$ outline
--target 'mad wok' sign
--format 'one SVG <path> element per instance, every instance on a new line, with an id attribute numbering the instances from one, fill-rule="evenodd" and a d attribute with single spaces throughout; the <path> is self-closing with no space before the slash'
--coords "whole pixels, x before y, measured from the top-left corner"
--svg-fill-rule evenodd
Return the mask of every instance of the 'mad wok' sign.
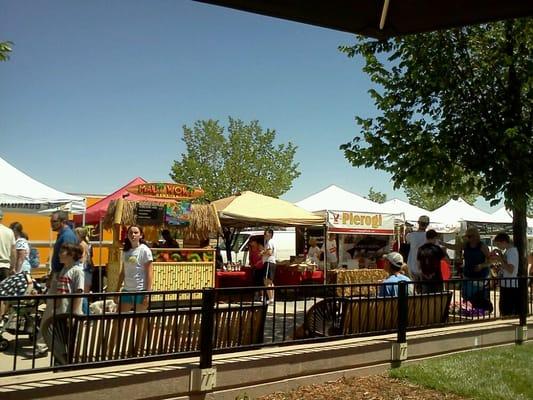
<path id="1" fill-rule="evenodd" d="M 359 234 L 367 234 L 390 235 L 394 234 L 394 215 L 390 214 L 368 213 L 340 211 L 328 211 L 327 219 L 328 225 L 328 231 L 334 233 Z"/>
<path id="2" fill-rule="evenodd" d="M 189 199 L 194 199 L 202 196 L 204 193 L 203 189 L 182 184 L 168 183 L 144 183 L 139 185 L 129 186 L 126 190 L 131 193 L 147 197 L 166 199 L 182 200 Z"/>

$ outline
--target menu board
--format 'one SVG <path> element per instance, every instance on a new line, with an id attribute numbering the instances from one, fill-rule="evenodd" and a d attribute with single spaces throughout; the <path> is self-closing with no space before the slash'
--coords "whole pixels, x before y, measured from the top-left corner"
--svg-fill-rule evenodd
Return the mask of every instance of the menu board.
<path id="1" fill-rule="evenodd" d="M 142 225 L 163 225 L 164 210 L 164 206 L 154 205 L 146 205 L 138 204 L 136 211 L 136 220 L 137 224 Z"/>

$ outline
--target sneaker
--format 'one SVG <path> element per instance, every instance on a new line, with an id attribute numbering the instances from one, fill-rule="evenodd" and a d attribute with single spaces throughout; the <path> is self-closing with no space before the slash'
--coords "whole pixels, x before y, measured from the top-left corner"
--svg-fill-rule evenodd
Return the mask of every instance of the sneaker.
<path id="1" fill-rule="evenodd" d="M 35 352 L 36 356 L 40 357 L 45 356 L 47 355 L 48 351 L 48 347 L 45 345 L 41 345 L 37 344 Z"/>

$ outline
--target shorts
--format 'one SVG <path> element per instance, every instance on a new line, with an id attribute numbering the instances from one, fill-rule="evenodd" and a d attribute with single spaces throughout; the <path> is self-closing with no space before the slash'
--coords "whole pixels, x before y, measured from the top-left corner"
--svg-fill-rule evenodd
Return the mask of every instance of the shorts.
<path id="1" fill-rule="evenodd" d="M 275 263 L 265 262 L 264 265 L 263 270 L 264 278 L 270 280 L 270 281 L 274 281 L 275 273 L 276 269 L 276 265 Z"/>
<path id="2" fill-rule="evenodd" d="M 10 276 L 10 268 L 0 268 L 0 282 L 4 280 L 5 279 Z"/>
<path id="3" fill-rule="evenodd" d="M 253 278 L 254 286 L 263 286 L 264 284 L 264 268 L 253 268 L 252 270 L 252 274 Z"/>
<path id="4" fill-rule="evenodd" d="M 125 290 L 122 290 L 122 293 L 132 293 L 130 294 L 124 294 L 120 296 L 119 301 L 120 303 L 125 304 L 133 304 L 138 305 L 143 303 L 145 296 L 144 294 L 140 294 L 136 292 L 129 292 Z"/>

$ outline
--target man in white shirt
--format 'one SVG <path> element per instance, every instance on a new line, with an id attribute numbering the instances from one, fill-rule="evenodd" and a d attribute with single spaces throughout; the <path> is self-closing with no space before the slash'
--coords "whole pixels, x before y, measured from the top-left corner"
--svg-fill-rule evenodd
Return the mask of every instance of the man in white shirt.
<path id="1" fill-rule="evenodd" d="M 14 272 L 15 264 L 15 257 L 16 253 L 15 246 L 15 237 L 12 230 L 2 224 L 3 216 L 2 210 L 0 210 L 0 282 L 9 277 L 12 271 Z M 6 310 L 4 303 L 0 302 L 0 322 L 2 322 L 3 316 Z"/>
<path id="2" fill-rule="evenodd" d="M 419 268 L 417 259 L 418 251 L 421 246 L 426 243 L 426 230 L 428 226 L 430 221 L 428 216 L 423 215 L 418 218 L 418 230 L 409 233 L 406 237 L 406 241 L 409 245 L 409 251 L 407 264 L 408 264 L 409 271 L 414 281 L 415 280 L 420 280 L 421 273 Z"/>
<path id="3" fill-rule="evenodd" d="M 500 250 L 494 250 L 492 254 L 492 259 L 502 266 L 499 269 L 499 277 L 503 279 L 500 282 L 500 298 L 499 305 L 501 316 L 510 315 L 518 315 L 520 307 L 520 293 L 517 279 L 510 279 L 518 277 L 518 270 L 519 256 L 517 248 L 511 244 L 510 236 L 505 233 L 498 233 L 494 239 L 494 243 Z"/>
<path id="4" fill-rule="evenodd" d="M 276 251 L 275 246 L 272 240 L 273 234 L 273 230 L 269 228 L 264 231 L 264 249 L 262 252 L 262 256 L 264 265 L 263 269 L 264 277 L 264 282 L 265 286 L 270 287 L 274 287 L 274 281 L 276 265 Z M 271 305 L 274 301 L 274 290 L 267 290 L 268 301 Z"/>
<path id="5" fill-rule="evenodd" d="M 10 274 L 11 270 L 15 265 L 15 237 L 13 231 L 7 227 L 2 224 L 3 216 L 2 210 L 0 210 L 0 282 L 7 278 Z"/>

